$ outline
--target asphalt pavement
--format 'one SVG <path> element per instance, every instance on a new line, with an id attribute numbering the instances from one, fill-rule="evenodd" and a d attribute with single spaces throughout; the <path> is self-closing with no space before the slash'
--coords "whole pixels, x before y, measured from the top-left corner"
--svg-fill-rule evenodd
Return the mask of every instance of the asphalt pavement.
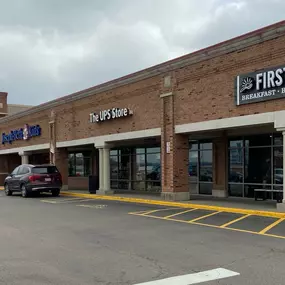
<path id="1" fill-rule="evenodd" d="M 204 280 L 206 285 L 218 284 L 235 285 L 241 284 L 246 285 L 284 284 L 285 238 L 285 227 L 282 220 L 269 217 L 248 216 L 195 209 L 186 209 L 110 201 L 65 197 L 54 198 L 47 196 L 36 197 L 25 199 L 19 196 L 6 197 L 2 191 L 0 198 L 0 284 L 18 285 L 49 284 L 83 285 L 88 284 L 128 284 L 132 285 L 154 281 L 147 284 L 173 284 L 177 285 L 198 284 Z M 162 280 L 171 277 L 175 279 Z M 181 276 L 177 280 L 175 276 Z"/>

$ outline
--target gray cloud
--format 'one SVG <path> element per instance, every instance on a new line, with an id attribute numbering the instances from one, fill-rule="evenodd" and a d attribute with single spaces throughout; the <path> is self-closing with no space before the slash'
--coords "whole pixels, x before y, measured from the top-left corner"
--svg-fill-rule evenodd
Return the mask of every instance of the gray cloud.
<path id="1" fill-rule="evenodd" d="M 206 0 L 201 1 L 177 0 L 116 0 L 104 1 L 86 0 L 82 1 L 72 0 L 67 1 L 45 0 L 12 0 L 8 1 L 0 0 L 1 6 L 0 31 L 0 90 L 9 92 L 9 103 L 37 104 L 95 85 L 184 54 L 230 38 L 257 28 L 282 20 L 285 6 L 284 0 Z"/>

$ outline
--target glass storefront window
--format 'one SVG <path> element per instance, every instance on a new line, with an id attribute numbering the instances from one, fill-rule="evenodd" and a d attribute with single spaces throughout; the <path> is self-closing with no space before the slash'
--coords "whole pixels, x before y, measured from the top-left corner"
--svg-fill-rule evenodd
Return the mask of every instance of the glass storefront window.
<path id="1" fill-rule="evenodd" d="M 228 190 L 229 194 L 229 196 L 236 197 L 243 197 L 243 184 L 229 184 Z"/>
<path id="2" fill-rule="evenodd" d="M 135 180 L 145 180 L 146 169 L 145 158 L 145 154 L 137 154 L 136 157 L 136 165 Z"/>
<path id="3" fill-rule="evenodd" d="M 229 149 L 229 173 L 228 178 L 229 182 L 240 183 L 244 182 L 243 181 L 243 150 L 244 149 L 240 148 Z"/>
<path id="4" fill-rule="evenodd" d="M 195 194 L 212 195 L 213 168 L 213 143 L 209 142 L 189 141 L 189 170 L 188 168 L 189 176 L 189 186 L 191 194 Z"/>
<path id="5" fill-rule="evenodd" d="M 283 184 L 283 147 L 274 147 L 273 154 L 273 168 L 274 184 L 281 185 L 279 184 Z"/>
<path id="6" fill-rule="evenodd" d="M 117 154 L 113 156 L 110 152 L 110 156 L 111 162 L 116 156 L 117 167 L 118 171 L 118 175 L 112 175 L 112 170 L 114 173 L 114 166 L 111 170 L 111 180 L 117 180 L 117 184 L 116 182 L 111 183 L 112 188 L 118 189 L 122 189 L 140 191 L 146 191 L 157 192 L 161 191 L 161 166 L 160 147 L 150 147 L 146 148 L 141 147 L 137 148 L 124 148 L 117 150 Z"/>
<path id="7" fill-rule="evenodd" d="M 213 159 L 213 155 L 212 150 L 203 150 L 205 151 L 200 151 L 200 163 L 199 180 L 201 181 L 205 181 L 209 182 L 213 181 L 212 165 Z"/>
<path id="8" fill-rule="evenodd" d="M 158 181 L 159 181 L 161 177 L 160 160 L 160 153 L 155 153 L 151 154 L 147 154 L 146 156 L 146 160 L 147 164 L 146 163 L 147 180 Z"/>
<path id="9" fill-rule="evenodd" d="M 118 179 L 118 156 L 116 155 L 110 155 L 110 178 L 113 179 Z"/>
<path id="10" fill-rule="evenodd" d="M 69 176 L 84 177 L 86 177 L 90 175 L 92 171 L 92 167 L 91 162 L 92 161 L 91 156 L 91 152 L 86 152 L 88 153 L 82 152 L 76 152 L 74 153 L 69 153 L 68 157 L 69 171 Z"/>
<path id="11" fill-rule="evenodd" d="M 257 135 L 249 136 L 245 137 L 245 147 L 250 147 L 267 146 L 271 146 L 272 142 L 272 135 L 270 134 L 263 134 L 261 135 Z"/>
<path id="12" fill-rule="evenodd" d="M 274 143 L 273 141 L 274 146 L 283 146 L 283 135 L 281 134 L 274 134 L 273 139 L 274 137 Z"/>
<path id="13" fill-rule="evenodd" d="M 271 182 L 271 149 L 270 147 L 266 147 L 264 148 L 249 148 L 245 150 L 245 183 L 266 184 L 270 184 Z"/>
<path id="14" fill-rule="evenodd" d="M 274 189 L 277 187 L 283 186 L 283 136 L 279 133 L 275 133 L 273 134 L 258 135 L 235 139 L 230 139 L 229 144 L 229 158 L 228 156 L 229 166 L 228 180 L 229 186 L 229 196 L 254 198 L 254 189 L 259 188 L 270 189 Z M 267 198 L 270 199 L 275 199 L 276 194 L 268 191 Z"/>

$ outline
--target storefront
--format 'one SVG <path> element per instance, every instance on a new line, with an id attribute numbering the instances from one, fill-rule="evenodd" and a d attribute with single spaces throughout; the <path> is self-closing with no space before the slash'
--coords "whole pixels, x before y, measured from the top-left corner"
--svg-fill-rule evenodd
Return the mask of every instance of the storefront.
<path id="1" fill-rule="evenodd" d="M 156 193 L 166 200 L 188 200 L 194 195 L 202 195 L 220 197 L 253 198 L 255 189 L 283 190 L 284 178 L 283 174 L 284 150 L 283 138 L 285 130 L 285 61 L 284 57 L 285 21 L 276 24 L 138 72 L 58 99 L 0 119 L 2 142 L 0 149 L 0 171 L 2 183 L 5 176 L 19 163 L 53 163 L 60 169 L 64 182 L 64 189 L 87 190 L 89 175 L 99 177 L 98 194 L 112 194 L 116 192 Z M 275 192 L 268 191 L 268 199 L 275 199 Z M 8 94 L 0 93 L 0 101 L 6 100 Z"/>

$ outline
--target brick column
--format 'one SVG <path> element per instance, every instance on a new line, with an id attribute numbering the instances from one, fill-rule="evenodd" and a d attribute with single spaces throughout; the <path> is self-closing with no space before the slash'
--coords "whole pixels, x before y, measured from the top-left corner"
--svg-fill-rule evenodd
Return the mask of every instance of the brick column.
<path id="1" fill-rule="evenodd" d="M 66 148 L 57 148 L 55 154 L 55 164 L 62 176 L 62 184 L 63 182 L 62 190 L 68 190 L 68 152 Z"/>
<path id="2" fill-rule="evenodd" d="M 188 177 L 188 165 L 189 161 L 188 154 L 188 135 L 175 135 L 175 93 L 174 88 L 170 89 L 164 89 L 162 94 L 160 95 L 161 99 L 161 164 L 162 174 L 161 178 L 162 188 L 162 198 L 166 200 L 189 200 L 190 196 L 189 192 Z M 164 78 L 164 87 L 167 83 L 168 87 L 173 87 L 173 81 L 169 77 Z"/>
<path id="3" fill-rule="evenodd" d="M 213 140 L 213 185 L 212 196 L 217 197 L 227 197 L 228 195 L 227 182 L 228 172 L 227 153 L 228 155 L 227 148 L 228 150 L 227 143 L 227 137 L 225 133 L 219 138 L 217 138 Z"/>

